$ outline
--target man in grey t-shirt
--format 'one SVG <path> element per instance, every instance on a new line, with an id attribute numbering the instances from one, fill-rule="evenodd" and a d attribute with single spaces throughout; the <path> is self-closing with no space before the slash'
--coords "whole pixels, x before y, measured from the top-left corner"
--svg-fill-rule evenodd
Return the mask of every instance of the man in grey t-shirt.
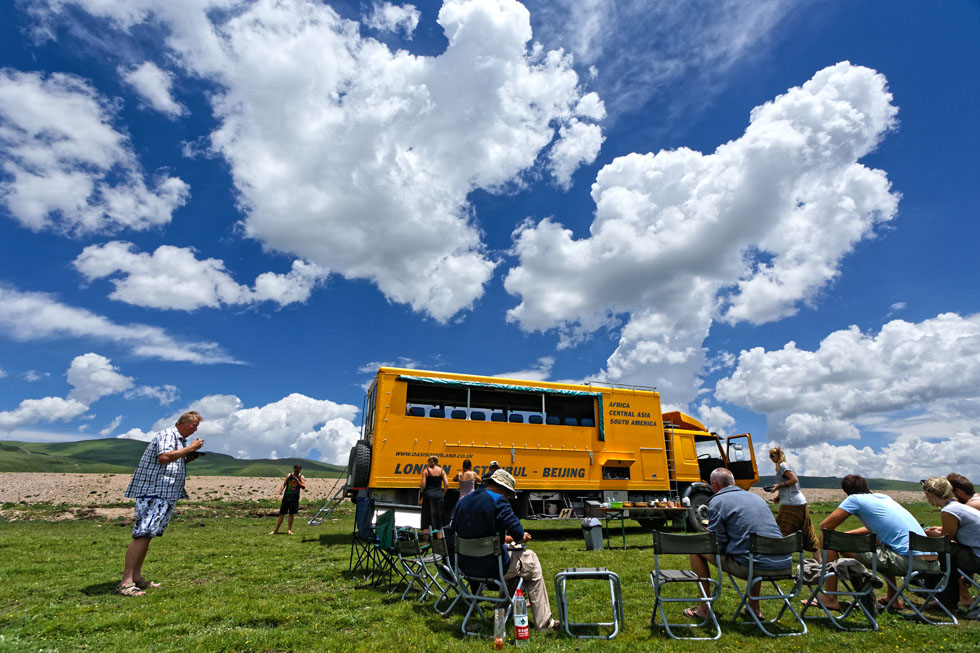
<path id="1" fill-rule="evenodd" d="M 783 537 L 765 500 L 736 486 L 732 472 L 726 468 L 718 468 L 711 473 L 710 482 L 714 494 L 707 504 L 709 520 L 707 530 L 716 534 L 721 553 L 721 568 L 736 578 L 748 578 L 748 562 L 749 542 L 751 533 L 773 538 Z M 755 560 L 754 571 L 762 576 L 788 573 L 792 564 L 791 556 L 758 555 Z M 691 569 L 702 578 L 709 577 L 709 565 L 715 562 L 714 557 L 693 553 L 690 557 Z M 703 602 L 699 607 L 685 609 L 685 615 L 689 617 L 705 618 L 707 607 Z M 748 600 L 749 609 L 761 618 L 758 600 Z M 761 582 L 752 587 L 751 594 L 758 595 Z M 706 582 L 701 584 L 706 596 L 710 589 Z"/>

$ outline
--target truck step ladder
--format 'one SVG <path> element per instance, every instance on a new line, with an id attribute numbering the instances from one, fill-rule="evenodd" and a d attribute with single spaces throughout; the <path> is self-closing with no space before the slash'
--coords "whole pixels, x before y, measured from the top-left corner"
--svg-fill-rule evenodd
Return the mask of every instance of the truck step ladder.
<path id="1" fill-rule="evenodd" d="M 334 492 L 319 509 L 315 515 L 308 521 L 308 525 L 313 526 L 319 525 L 334 512 L 341 503 L 347 496 L 349 476 L 350 469 L 345 469 L 343 478 L 346 479 L 344 483 L 338 486 Z"/>
<path id="2" fill-rule="evenodd" d="M 665 450 L 667 461 L 670 498 L 674 498 L 678 496 L 678 488 L 675 465 L 673 441 L 674 440 L 673 425 L 669 422 L 664 424 L 665 446 Z"/>

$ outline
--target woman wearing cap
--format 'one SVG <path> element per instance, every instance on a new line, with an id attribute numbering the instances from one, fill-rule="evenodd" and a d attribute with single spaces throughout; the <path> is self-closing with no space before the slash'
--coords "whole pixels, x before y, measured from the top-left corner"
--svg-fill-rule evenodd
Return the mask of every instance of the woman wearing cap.
<path id="1" fill-rule="evenodd" d="M 946 478 L 932 477 L 922 482 L 922 487 L 927 501 L 933 506 L 941 508 L 941 526 L 936 526 L 925 529 L 926 534 L 931 537 L 940 537 L 947 535 L 953 540 L 950 559 L 952 568 L 980 574 L 980 510 L 959 502 L 953 494 L 952 486 Z M 943 592 L 939 596 L 939 601 L 951 612 L 956 610 L 959 591 L 959 584 L 954 570 Z M 945 571 L 945 557 L 940 555 L 940 564 Z"/>
<path id="2" fill-rule="evenodd" d="M 798 530 L 802 532 L 804 541 L 804 548 L 812 552 L 815 559 L 820 560 L 819 545 L 811 519 L 806 498 L 801 491 L 798 477 L 788 463 L 785 454 L 781 448 L 777 446 L 769 450 L 770 460 L 776 465 L 775 484 L 765 487 L 764 490 L 770 492 L 778 491 L 776 502 L 780 505 L 776 520 L 781 532 L 784 537 Z"/>
<path id="3" fill-rule="evenodd" d="M 426 536 L 432 529 L 441 530 L 443 526 L 443 506 L 445 493 L 449 486 L 448 480 L 444 469 L 439 465 L 437 456 L 430 456 L 427 464 L 422 473 L 422 479 L 420 485 L 422 492 L 422 503 L 421 528 Z"/>

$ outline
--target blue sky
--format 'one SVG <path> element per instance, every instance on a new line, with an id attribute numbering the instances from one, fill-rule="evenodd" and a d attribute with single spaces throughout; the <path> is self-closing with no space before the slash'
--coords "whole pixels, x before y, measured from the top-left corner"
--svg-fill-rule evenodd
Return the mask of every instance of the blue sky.
<path id="1" fill-rule="evenodd" d="M 956 470 L 979 478 L 980 319 L 977 296 L 980 9 L 974 2 L 665 2 L 454 0 L 413 4 L 178 0 L 5 2 L 0 21 L 0 439 L 51 440 L 105 437 L 146 438 L 189 407 L 202 411 L 207 449 L 248 457 L 300 455 L 342 463 L 358 431 L 363 390 L 379 364 L 549 380 L 600 379 L 658 387 L 665 407 L 685 409 L 721 433 L 752 431 L 757 447 L 784 444 L 801 472 L 914 478 Z"/>

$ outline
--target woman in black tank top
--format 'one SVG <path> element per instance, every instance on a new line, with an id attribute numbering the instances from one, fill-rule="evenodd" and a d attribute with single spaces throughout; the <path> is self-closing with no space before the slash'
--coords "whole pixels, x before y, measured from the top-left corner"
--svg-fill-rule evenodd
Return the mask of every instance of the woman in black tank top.
<path id="1" fill-rule="evenodd" d="M 428 460 L 428 464 L 423 470 L 421 487 L 422 491 L 422 505 L 421 526 L 425 536 L 433 529 L 440 530 L 443 526 L 443 507 L 445 492 L 449 486 L 447 477 L 443 468 L 439 465 L 437 456 L 431 456 Z"/>

